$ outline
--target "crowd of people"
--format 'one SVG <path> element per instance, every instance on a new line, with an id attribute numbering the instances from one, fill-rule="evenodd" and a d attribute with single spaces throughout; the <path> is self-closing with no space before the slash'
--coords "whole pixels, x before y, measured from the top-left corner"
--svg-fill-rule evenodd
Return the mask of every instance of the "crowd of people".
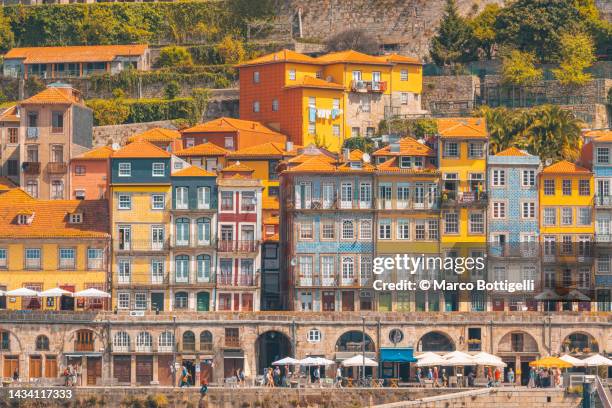
<path id="1" fill-rule="evenodd" d="M 64 386 L 82 386 L 82 368 L 80 364 L 68 364 L 64 370 L 63 374 L 64 380 Z"/>
<path id="2" fill-rule="evenodd" d="M 562 383 L 562 374 L 560 368 L 547 368 L 549 369 L 541 368 L 537 369 L 531 366 L 529 377 L 528 388 L 542 388 L 557 387 L 561 387 Z"/>

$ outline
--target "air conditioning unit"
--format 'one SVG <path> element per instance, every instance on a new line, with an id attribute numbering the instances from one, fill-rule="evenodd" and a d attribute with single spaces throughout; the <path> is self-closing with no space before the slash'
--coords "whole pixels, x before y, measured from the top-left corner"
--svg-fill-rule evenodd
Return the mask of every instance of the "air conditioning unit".
<path id="1" fill-rule="evenodd" d="M 130 317 L 144 317 L 145 313 L 144 310 L 133 310 L 129 312 Z"/>

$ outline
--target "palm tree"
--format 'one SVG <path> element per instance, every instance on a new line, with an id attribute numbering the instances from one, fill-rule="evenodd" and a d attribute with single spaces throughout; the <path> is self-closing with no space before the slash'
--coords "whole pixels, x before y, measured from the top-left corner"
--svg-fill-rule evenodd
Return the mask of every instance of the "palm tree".
<path id="1" fill-rule="evenodd" d="M 495 108 L 491 108 L 488 106 L 482 106 L 472 114 L 476 117 L 484 117 L 486 121 L 489 135 L 489 144 L 490 154 L 496 154 L 516 144 L 513 122 L 515 112 L 503 107 Z"/>

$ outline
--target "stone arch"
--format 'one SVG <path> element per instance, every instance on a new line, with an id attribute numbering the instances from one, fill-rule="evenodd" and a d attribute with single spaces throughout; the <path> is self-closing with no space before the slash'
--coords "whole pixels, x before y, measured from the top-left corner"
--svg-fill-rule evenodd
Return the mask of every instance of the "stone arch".
<path id="1" fill-rule="evenodd" d="M 451 336 L 441 331 L 431 331 L 426 333 L 418 340 L 417 345 L 417 351 L 422 352 L 428 351 L 437 352 L 450 352 L 456 350 L 456 346 L 454 341 Z"/>
<path id="2" fill-rule="evenodd" d="M 337 340 L 335 346 L 335 352 L 358 352 L 360 353 L 363 349 L 363 344 L 365 341 L 365 352 L 376 352 L 376 347 L 375 343 L 370 336 L 366 333 L 356 330 L 344 332 Z"/>
<path id="3" fill-rule="evenodd" d="M 194 332 L 190 330 L 187 330 L 182 333 L 181 338 L 181 350 L 184 351 L 190 351 L 195 352 L 196 350 L 196 337 Z"/>
<path id="4" fill-rule="evenodd" d="M 594 335 L 584 331 L 574 331 L 565 336 L 565 337 L 561 343 L 560 350 L 561 353 L 570 353 L 574 354 L 583 353 L 598 353 L 600 349 L 598 342 Z"/>
<path id="5" fill-rule="evenodd" d="M 293 358 L 294 354 L 290 337 L 280 331 L 272 330 L 268 330 L 258 336 L 255 344 L 255 348 L 257 355 L 257 372 L 260 373 L 267 367 L 271 367 L 272 362 L 288 356 Z"/>
<path id="6" fill-rule="evenodd" d="M 534 337 L 529 333 L 523 330 L 511 330 L 501 336 L 497 344 L 497 352 L 504 353 L 506 352 L 513 353 L 521 352 L 538 354 L 540 351 L 540 347 L 535 337 Z"/>

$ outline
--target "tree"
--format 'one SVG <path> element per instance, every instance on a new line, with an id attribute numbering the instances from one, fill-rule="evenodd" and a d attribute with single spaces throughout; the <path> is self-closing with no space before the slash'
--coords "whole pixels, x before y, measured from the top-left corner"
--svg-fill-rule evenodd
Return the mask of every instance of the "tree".
<path id="1" fill-rule="evenodd" d="M 591 74 L 585 72 L 585 69 L 589 68 L 596 59 L 594 53 L 594 44 L 592 38 L 588 35 L 584 33 L 564 33 L 561 38 L 561 58 L 559 68 L 551 70 L 557 79 L 564 85 L 575 85 L 580 86 L 585 84 L 592 78 Z"/>
<path id="2" fill-rule="evenodd" d="M 514 121 L 516 117 L 516 111 L 512 111 L 504 107 L 494 108 L 487 106 L 482 106 L 472 114 L 476 117 L 484 117 L 486 121 L 489 135 L 489 149 L 491 154 L 496 154 L 512 146 L 515 146 L 517 142 L 516 138 L 517 132 Z"/>
<path id="3" fill-rule="evenodd" d="M 437 122 L 433 119 L 409 119 L 393 118 L 389 120 L 382 120 L 379 122 L 378 135 L 389 134 L 398 134 L 403 137 L 406 136 L 410 136 L 418 139 L 433 135 L 437 132 Z"/>
<path id="4" fill-rule="evenodd" d="M 542 79 L 543 75 L 542 70 L 536 67 L 536 58 L 534 54 L 517 50 L 512 50 L 502 58 L 502 81 L 506 84 L 517 86 L 528 86 L 533 84 Z"/>
<path id="5" fill-rule="evenodd" d="M 89 7 L 85 9 L 85 13 L 80 27 L 83 37 L 82 41 L 86 44 L 97 45 L 113 44 L 114 40 L 114 35 L 118 30 L 119 26 L 118 21 L 109 7 L 98 7 Z"/>
<path id="6" fill-rule="evenodd" d="M 121 100 L 117 99 L 113 100 L 96 99 L 87 101 L 87 105 L 93 110 L 94 122 L 95 126 L 100 126 L 122 124 L 127 120 L 130 113 L 130 108 Z"/>
<path id="7" fill-rule="evenodd" d="M 11 27 L 9 18 L 5 16 L 3 11 L 0 8 L 0 53 L 4 53 L 13 47 L 14 43 L 14 35 Z"/>
<path id="8" fill-rule="evenodd" d="M 495 22 L 500 12 L 501 8 L 496 4 L 487 4 L 482 12 L 470 20 L 469 23 L 472 29 L 474 41 L 474 46 L 483 54 L 486 59 L 491 59 L 496 41 Z"/>
<path id="9" fill-rule="evenodd" d="M 194 114 L 191 120 L 193 125 L 202 121 L 207 109 L 208 104 L 210 97 L 210 93 L 208 89 L 202 88 L 193 88 L 191 95 L 193 100 L 194 110 Z"/>
<path id="10" fill-rule="evenodd" d="M 170 67 L 189 66 L 193 65 L 192 57 L 188 50 L 184 47 L 180 46 L 169 46 L 161 49 L 159 57 L 157 61 L 157 65 L 161 67 Z"/>
<path id="11" fill-rule="evenodd" d="M 370 138 L 359 136 L 355 137 L 352 137 L 345 140 L 342 147 L 352 150 L 358 149 L 366 153 L 371 153 L 374 148 L 374 142 Z"/>
<path id="12" fill-rule="evenodd" d="M 178 82 L 174 80 L 167 83 L 164 88 L 164 95 L 166 99 L 171 100 L 175 99 L 180 93 L 180 86 Z"/>
<path id="13" fill-rule="evenodd" d="M 447 0 L 445 14 L 436 35 L 431 41 L 430 52 L 433 61 L 440 66 L 447 66 L 462 62 L 470 61 L 474 59 L 474 45 L 472 27 L 458 13 L 455 0 Z"/>
<path id="14" fill-rule="evenodd" d="M 243 44 L 240 40 L 234 39 L 231 35 L 227 35 L 217 44 L 216 49 L 225 64 L 230 64 L 234 65 L 244 61 L 246 54 Z"/>
<path id="15" fill-rule="evenodd" d="M 353 50 L 368 54 L 377 54 L 380 50 L 380 46 L 377 40 L 362 29 L 358 28 L 352 28 L 340 32 L 328 38 L 325 43 L 327 52 L 332 52 L 348 50 Z"/>

